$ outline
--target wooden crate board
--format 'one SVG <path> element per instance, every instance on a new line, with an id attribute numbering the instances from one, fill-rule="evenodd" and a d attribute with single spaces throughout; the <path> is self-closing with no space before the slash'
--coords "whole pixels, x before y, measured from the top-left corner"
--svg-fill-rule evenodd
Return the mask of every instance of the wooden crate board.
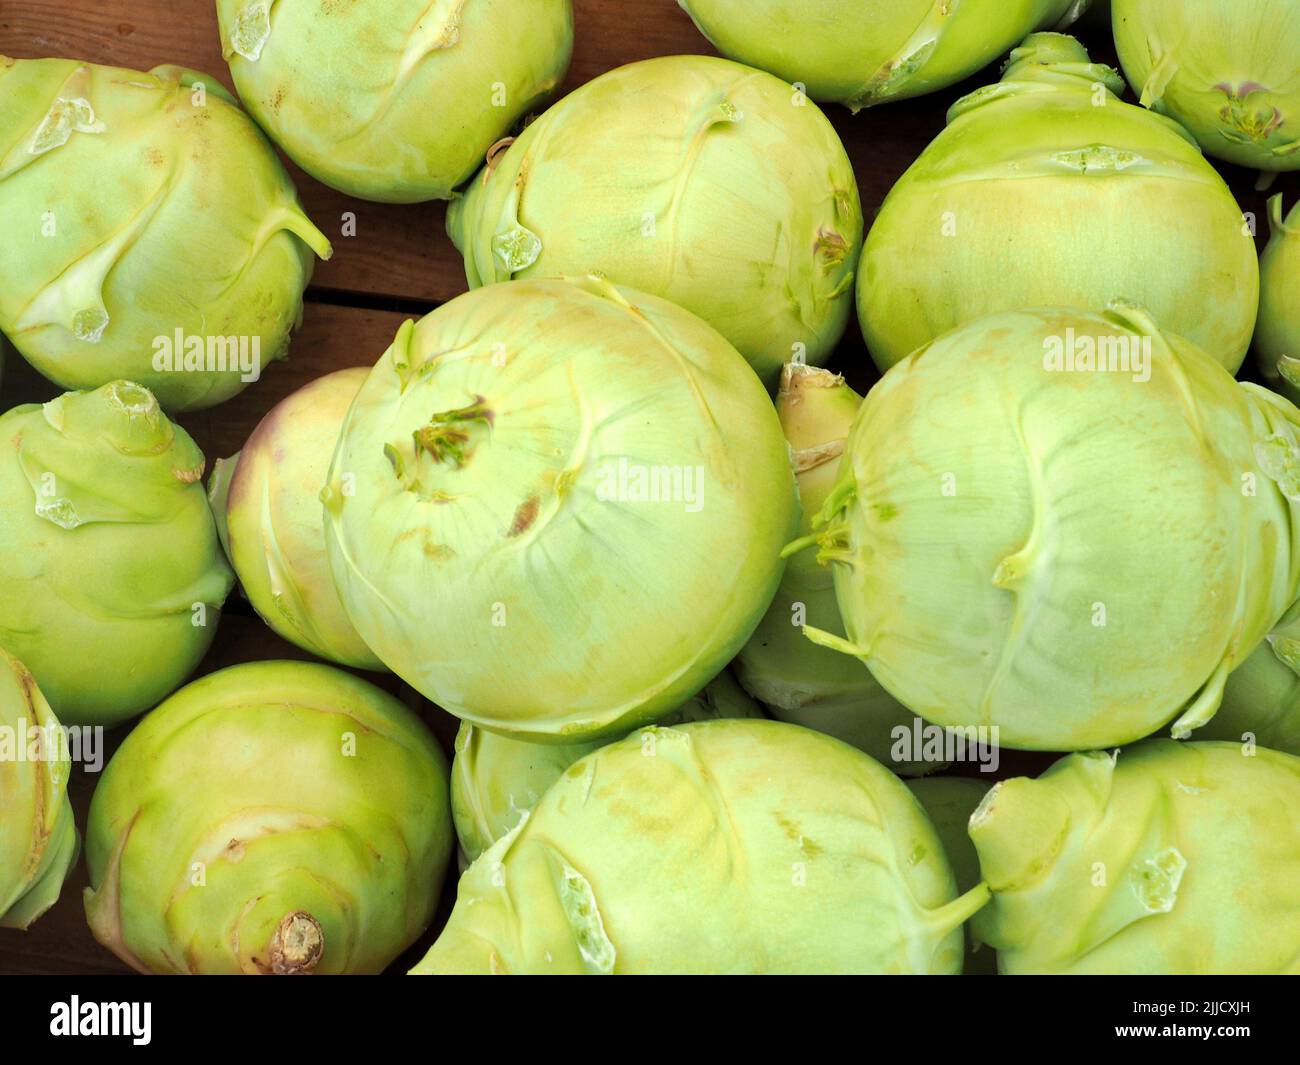
<path id="1" fill-rule="evenodd" d="M 334 242 L 335 258 L 318 266 L 308 294 L 303 326 L 293 341 L 289 360 L 268 368 L 263 379 L 228 404 L 178 418 L 211 460 L 237 451 L 258 421 L 276 402 L 316 376 L 347 366 L 370 364 L 385 350 L 402 321 L 466 291 L 462 262 L 443 230 L 444 209 L 441 204 L 400 207 L 363 203 L 330 190 L 289 165 L 309 214 Z M 0 54 L 18 57 L 62 56 L 143 69 L 171 62 L 204 71 L 232 87 L 221 56 L 213 0 L 0 0 Z M 947 108 L 962 94 L 997 77 L 995 66 L 944 92 L 852 116 L 840 106 L 826 109 L 854 162 L 868 224 L 893 183 L 943 127 Z M 617 65 L 657 55 L 715 52 L 673 0 L 576 0 L 577 48 L 566 91 Z M 80 862 L 56 906 L 25 934 L 0 929 L 0 973 L 104 973 L 128 971 L 90 937 L 82 908 L 85 866 Z M 232 596 L 215 645 L 199 673 L 239 662 L 278 657 L 308 657 L 269 632 L 244 600 Z M 6 364 L 0 397 L 3 407 L 49 399 L 59 391 L 14 356 Z M 854 324 L 831 365 L 864 391 L 876 377 Z M 1252 173 L 1226 166 L 1221 168 L 1245 210 L 1254 211 L 1263 228 L 1265 195 L 1255 190 Z M 423 953 L 446 917 L 454 891 L 454 867 L 436 921 L 419 943 L 392 967 L 403 972 Z M 94 779 L 77 770 L 71 788 L 78 826 L 83 828 Z M 457 723 L 421 700 L 421 711 L 449 751 Z M 1115 63 L 1114 50 L 1103 28 L 1080 33 L 1097 60 Z M 1005 752 L 1004 773 L 1034 771 L 1042 765 L 1038 756 Z M 1300 188 L 1300 176 L 1280 179 L 1272 191 L 1286 190 L 1291 204 Z M 357 236 L 340 235 L 343 213 L 356 213 Z M 396 692 L 401 687 L 391 676 L 381 682 Z"/>

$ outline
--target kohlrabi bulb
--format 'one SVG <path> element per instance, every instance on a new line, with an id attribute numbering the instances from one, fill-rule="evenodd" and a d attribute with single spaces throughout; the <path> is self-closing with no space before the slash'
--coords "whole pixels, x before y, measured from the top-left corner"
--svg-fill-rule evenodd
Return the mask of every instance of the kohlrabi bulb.
<path id="1" fill-rule="evenodd" d="M 471 863 L 489 846 L 519 824 L 570 765 L 605 745 L 601 741 L 579 744 L 534 743 L 491 732 L 463 722 L 456 738 L 451 777 L 452 812 L 463 855 Z M 696 696 L 657 723 L 664 726 L 721 718 L 763 717 L 761 711 L 726 670 Z"/>
<path id="2" fill-rule="evenodd" d="M 958 892 L 964 893 L 976 887 L 982 879 L 977 853 L 968 833 L 969 819 L 987 794 L 992 782 L 973 778 L 943 776 L 908 781 L 907 785 L 920 802 L 935 828 L 956 878 Z M 980 942 L 969 926 L 966 930 L 967 945 L 965 961 L 962 972 L 967 975 L 991 975 L 997 972 L 996 953 Z"/>
<path id="3" fill-rule="evenodd" d="M 1120 61 L 1142 104 L 1178 120 L 1194 135 L 1207 154 L 1250 168 L 1274 172 L 1300 169 L 1300 7 L 1292 0 L 1114 0 L 1112 11 L 1113 31 Z"/>
<path id="4" fill-rule="evenodd" d="M 112 725 L 154 706 L 194 670 L 210 645 L 233 580 L 203 488 L 204 457 L 185 430 L 171 423 L 146 388 L 120 380 L 90 392 L 70 392 L 42 405 L 19 406 L 0 417 L 0 644 L 25 663 L 63 723 Z"/>
<path id="5" fill-rule="evenodd" d="M 797 528 L 798 511 L 788 449 L 770 399 L 750 367 L 714 329 L 674 304 L 594 279 L 515 282 L 469 292 L 400 331 L 363 386 L 345 421 L 327 482 L 326 536 L 336 587 L 359 636 L 391 669 L 442 708 L 477 725 L 525 739 L 572 743 L 622 735 L 675 709 L 720 672 L 749 637 L 770 602 L 782 572 L 781 545 Z"/>
<path id="6" fill-rule="evenodd" d="M 1001 81 L 965 96 L 950 109 L 948 125 L 892 188 L 868 234 L 858 277 L 858 310 L 867 347 L 882 371 L 954 327 L 994 312 L 1037 306 L 1069 306 L 1100 312 L 1115 298 L 1145 305 L 1163 326 L 1187 337 L 1235 373 L 1248 349 L 1257 313 L 1258 265 L 1253 233 L 1228 187 L 1183 128 L 1168 119 L 1119 100 L 1124 81 L 1113 69 L 1089 62 L 1087 51 L 1068 35 L 1034 34 L 1015 51 Z"/>
<path id="7" fill-rule="evenodd" d="M 462 877 L 451 919 L 415 973 L 958 973 L 962 963 L 961 925 L 988 897 L 982 885 L 960 897 L 941 843 L 920 805 L 898 778 L 866 755 L 832 738 L 779 721 L 716 720 L 667 728 L 647 728 L 573 763 L 520 825 L 489 848 Z"/>
<path id="8" fill-rule="evenodd" d="M 1117 752 L 1091 752 L 1066 756 L 1038 779 L 1016 778 L 995 786 L 971 819 L 970 831 L 993 902 L 973 919 L 975 935 L 998 951 L 999 970 L 1005 974 L 1091 974 L 1200 975 L 1300 973 L 1300 758 L 1261 748 L 1246 754 L 1238 744 L 1151 740 Z"/>
<path id="9" fill-rule="evenodd" d="M 894 697 L 932 723 L 964 729 L 996 728 L 984 741 L 1030 750 L 1085 750 L 1133 742 L 1173 722 L 1174 736 L 1183 737 L 1214 715 L 1228 678 L 1296 599 L 1300 568 L 1296 502 L 1300 500 L 1299 410 L 1271 390 L 1237 382 L 1209 356 L 1177 336 L 1162 334 L 1143 311 L 1119 305 L 1102 315 L 1060 308 L 997 314 L 947 334 L 893 367 L 867 397 L 850 433 L 840 477 L 820 518 L 821 557 L 835 564 L 836 594 L 848 639 L 812 632 L 819 641 L 859 656 Z"/>
<path id="10" fill-rule="evenodd" d="M 60 59 L 16 60 L 0 56 L 0 299 L 0 327 L 37 370 L 66 389 L 90 389 L 124 378 L 149 388 L 171 412 L 209 407 L 237 394 L 286 351 L 312 269 L 312 251 L 328 259 L 331 246 L 302 211 L 291 181 L 267 140 L 214 78 L 168 66 L 145 73 Z"/>
<path id="11" fill-rule="evenodd" d="M 802 627 L 807 624 L 841 636 L 845 633 L 836 602 L 832 570 L 809 553 L 790 558 L 774 601 L 734 663 L 740 683 L 778 719 L 812 728 L 848 742 L 897 772 L 909 776 L 940 770 L 945 762 L 925 762 L 912 750 L 900 751 L 897 729 L 911 737 L 916 716 L 889 694 L 859 661 L 806 640 Z M 775 406 L 792 450 L 803 515 L 801 530 L 805 535 L 837 481 L 846 438 L 862 399 L 838 375 L 806 365 L 788 364 L 783 371 Z"/>
<path id="12" fill-rule="evenodd" d="M 77 857 L 79 842 L 67 791 L 70 763 L 59 723 L 31 675 L 21 663 L 0 648 L 0 728 L 5 734 L 0 743 L 0 927 L 25 929 L 57 901 L 65 878 Z"/>
<path id="13" fill-rule="evenodd" d="M 595 273 L 678 304 L 712 324 L 745 356 L 768 385 L 774 387 L 782 365 L 790 360 L 824 363 L 846 329 L 864 224 L 852 165 L 835 130 L 816 105 L 780 79 L 724 59 L 674 55 L 636 63 L 607 72 L 561 100 L 527 128 L 448 209 L 448 232 L 463 254 L 471 288 L 503 280 Z"/>
<path id="14" fill-rule="evenodd" d="M 1273 628 L 1258 647 L 1228 676 L 1221 707 L 1212 719 L 1193 734 L 1193 738 L 1232 741 L 1249 747 L 1260 746 L 1300 756 L 1300 604 L 1296 604 Z"/>
<path id="15" fill-rule="evenodd" d="M 1294 207 L 1284 222 L 1282 193 L 1270 198 L 1268 205 L 1271 228 L 1271 237 L 1260 259 L 1260 308 L 1254 343 L 1260 371 L 1266 382 L 1295 402 L 1300 398 L 1300 204 Z"/>
<path id="16" fill-rule="evenodd" d="M 274 661 L 234 666 L 192 683 L 146 716 L 114 754 L 92 798 L 86 836 L 90 885 L 85 898 L 89 926 L 100 943 L 142 972 L 196 974 L 376 973 L 387 966 L 420 935 L 433 917 L 452 844 L 446 759 L 431 733 L 413 712 L 391 695 L 341 670 L 314 663 Z"/>
<path id="17" fill-rule="evenodd" d="M 1005 53 L 1032 30 L 1068 27 L 1089 5 L 1088 0 L 968 0 L 938 4 L 930 0 L 766 0 L 678 0 L 702 32 L 724 56 L 768 71 L 805 88 L 814 100 L 842 103 L 855 110 L 940 90 L 967 77 Z"/>
<path id="18" fill-rule="evenodd" d="M 309 0 L 216 0 L 222 48 L 243 103 L 277 144 L 308 173 L 343 192 L 369 200 L 404 204 L 446 197 L 481 165 L 490 146 L 557 89 L 566 72 L 573 48 L 572 0 L 367 0 L 340 4 Z"/>
<path id="19" fill-rule="evenodd" d="M 320 497 L 344 417 L 370 370 L 352 367 L 318 378 L 283 400 L 264 417 L 238 455 L 217 464 L 210 491 L 218 524 L 224 524 L 223 541 L 242 587 L 258 614 L 281 636 L 309 652 L 340 664 L 376 671 L 386 668 L 357 635 L 339 599 L 329 568 L 324 535 L 324 513 Z"/>

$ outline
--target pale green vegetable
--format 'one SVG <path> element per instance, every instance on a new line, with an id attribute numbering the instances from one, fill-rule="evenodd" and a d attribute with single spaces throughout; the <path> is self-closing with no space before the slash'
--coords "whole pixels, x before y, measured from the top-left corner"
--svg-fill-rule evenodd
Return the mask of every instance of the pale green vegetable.
<path id="1" fill-rule="evenodd" d="M 1142 104 L 1177 119 L 1193 134 L 1208 154 L 1237 164 L 1270 172 L 1300 169 L 1300 7 L 1290 0 L 1113 0 L 1112 22 L 1119 59 Z"/>
<path id="2" fill-rule="evenodd" d="M 238 393 L 286 350 L 312 269 L 312 251 L 328 259 L 331 245 L 303 213 L 290 179 L 266 139 L 213 78 L 167 66 L 145 73 L 60 59 L 16 60 L 0 56 L 0 233 L 0 327 L 38 371 L 65 388 L 91 389 L 123 377 L 150 388 L 169 412 L 210 407 Z"/>
<path id="3" fill-rule="evenodd" d="M 342 424 L 350 406 L 370 370 L 353 367 L 318 378 L 282 401 L 264 417 L 238 455 L 217 465 L 210 490 L 219 524 L 224 524 L 223 541 L 240 583 L 257 612 L 279 635 L 313 654 L 344 665 L 373 670 L 385 668 L 352 627 L 333 584 L 325 544 L 321 495 Z"/>
<path id="4" fill-rule="evenodd" d="M 1300 489 L 1296 407 L 1267 389 L 1235 382 L 1222 367 L 1182 338 L 1161 334 L 1145 313 L 1118 305 L 1104 316 L 1058 308 L 998 314 L 948 334 L 891 369 L 868 396 L 852 428 L 838 484 L 822 513 L 821 556 L 834 562 L 837 599 L 849 639 L 809 630 L 818 640 L 862 658 L 889 692 L 928 720 L 944 726 L 997 727 L 993 743 L 1034 750 L 1082 750 L 1133 742 L 1170 723 L 1180 739 L 1211 718 L 1227 677 L 1298 597 L 1300 546 L 1293 532 Z"/>
<path id="5" fill-rule="evenodd" d="M 32 676 L 23 665 L 0 648 L 0 808 L 0 927 L 25 929 L 56 902 L 67 873 L 77 858 L 79 842 L 67 789 L 71 763 L 62 740 L 59 723 Z"/>
<path id="6" fill-rule="evenodd" d="M 197 974 L 378 973 L 417 938 L 432 918 L 451 848 L 447 763 L 440 747 L 416 715 L 391 695 L 342 671 L 318 664 L 277 661 L 236 666 L 195 681 L 145 717 L 114 755 L 92 799 L 86 836 L 90 884 L 85 900 L 89 924 L 98 941 L 141 972 Z"/>
<path id="7" fill-rule="evenodd" d="M 517 282 L 469 292 L 401 331 L 364 384 L 344 424 L 327 483 L 326 536 L 336 588 L 360 636 L 391 669 L 437 704 L 464 720 L 523 739 L 571 743 L 618 736 L 679 706 L 721 671 L 752 632 L 770 602 L 782 572 L 781 545 L 796 529 L 798 511 L 788 450 L 771 402 L 749 366 L 715 330 L 675 305 L 595 279 Z"/>
<path id="8" fill-rule="evenodd" d="M 1261 746 L 1300 756 L 1300 604 L 1296 604 L 1267 635 L 1264 642 L 1228 677 L 1220 710 L 1205 726 L 1194 733 L 1195 738 L 1233 741 L 1250 746 Z"/>
<path id="9" fill-rule="evenodd" d="M 920 780 L 907 781 L 907 785 L 920 802 L 936 831 L 955 875 L 958 891 L 965 892 L 975 888 L 982 880 L 978 856 L 968 833 L 969 820 L 988 792 L 991 783 L 972 778 L 952 777 L 934 777 Z M 967 945 L 963 973 L 967 975 L 991 975 L 997 972 L 996 954 L 993 950 L 980 943 L 969 926 L 966 931 Z"/>
<path id="10" fill-rule="evenodd" d="M 898 758 L 894 730 L 901 728 L 911 736 L 915 715 L 886 692 L 862 663 L 805 639 L 801 628 L 806 624 L 843 636 L 844 630 L 836 602 L 832 570 L 809 553 L 791 557 L 771 606 L 734 662 L 739 682 L 778 719 L 809 727 L 847 742 L 905 776 L 937 771 L 945 764 Z M 838 375 L 804 365 L 786 365 L 775 405 L 792 451 L 803 514 L 800 532 L 805 535 L 837 481 L 846 438 L 862 399 Z"/>
<path id="11" fill-rule="evenodd" d="M 407 203 L 447 197 L 480 165 L 490 145 L 559 87 L 573 51 L 572 0 L 376 0 L 338 4 L 312 0 L 216 0 L 222 48 L 243 103 L 273 139 L 310 175 L 351 195 L 384 202 Z"/>
<path id="12" fill-rule="evenodd" d="M 972 818 L 970 831 L 994 902 L 973 920 L 978 937 L 996 949 L 1003 974 L 1113 974 L 1190 975 L 1300 973 L 1300 817 L 1300 759 L 1261 748 L 1248 757 L 1237 744 L 1152 740 L 1118 752 L 1090 752 L 1063 758 L 1037 780 L 1018 778 L 996 785 Z"/>
<path id="13" fill-rule="evenodd" d="M 463 855 L 470 862 L 525 819 L 550 786 L 556 782 L 570 765 L 605 745 L 600 742 L 580 744 L 541 744 L 518 740 L 462 722 L 456 739 L 451 780 L 452 813 Z M 696 696 L 658 722 L 661 727 L 720 718 L 762 717 L 761 709 L 745 693 L 726 670 Z"/>
<path id="14" fill-rule="evenodd" d="M 1282 209 L 1282 193 L 1270 198 L 1268 205 L 1272 236 L 1260 259 L 1260 309 L 1254 344 L 1260 370 L 1266 382 L 1295 402 L 1300 396 L 1300 204 L 1294 207 L 1284 222 Z"/>
<path id="15" fill-rule="evenodd" d="M 0 417 L 0 627 L 0 644 L 27 665 L 63 723 L 112 725 L 155 705 L 192 672 L 214 639 L 222 604 L 234 584 L 201 483 L 205 458 L 185 431 L 168 420 L 148 390 L 120 380 L 91 392 L 69 392 L 43 405 L 18 406 Z"/>
<path id="16" fill-rule="evenodd" d="M 1068 35 L 1034 34 L 1014 52 L 1001 81 L 962 98 L 950 109 L 948 125 L 890 191 L 868 235 L 859 272 L 857 299 L 862 328 L 871 354 L 882 370 L 949 330 L 990 313 L 1035 306 L 1071 306 L 1098 312 L 1116 298 L 1143 304 L 1165 327 L 1185 336 L 1235 372 L 1248 350 L 1257 312 L 1258 264 L 1252 231 L 1226 184 L 1177 123 L 1119 100 L 1124 81 L 1113 69 L 1089 62 L 1086 50 Z"/>
<path id="17" fill-rule="evenodd" d="M 450 922 L 414 973 L 958 973 L 962 963 L 961 925 L 988 897 L 982 886 L 959 898 L 940 841 L 919 804 L 897 777 L 864 754 L 829 737 L 784 723 L 758 720 L 719 720 L 668 728 L 649 728 L 602 748 L 569 767 L 520 826 L 489 848 L 462 877 Z"/>
<path id="18" fill-rule="evenodd" d="M 715 0 L 677 0 L 723 55 L 765 70 L 804 87 L 814 100 L 844 103 L 854 110 L 932 92 L 956 83 L 1002 55 L 1032 30 L 1068 27 L 1089 5 L 1089 0 L 965 0 L 941 4 L 929 0 Z"/>
<path id="19" fill-rule="evenodd" d="M 852 306 L 852 283 L 861 246 L 863 218 L 853 168 L 836 132 L 819 109 L 778 79 L 724 59 L 674 55 L 617 68 L 582 86 L 530 125 L 448 209 L 448 232 L 465 259 L 470 287 L 514 279 L 592 273 L 677 303 L 714 325 L 771 386 L 784 363 L 801 354 L 809 363 L 824 363 L 845 330 Z"/>

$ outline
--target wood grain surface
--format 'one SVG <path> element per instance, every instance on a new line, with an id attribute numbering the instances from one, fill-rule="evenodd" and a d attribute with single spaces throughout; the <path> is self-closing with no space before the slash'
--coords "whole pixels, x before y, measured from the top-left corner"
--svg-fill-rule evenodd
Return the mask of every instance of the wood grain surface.
<path id="1" fill-rule="evenodd" d="M 303 326 L 294 339 L 289 359 L 268 369 L 261 380 L 224 406 L 179 418 L 210 460 L 237 451 L 260 419 L 275 403 L 318 375 L 347 366 L 372 364 L 388 345 L 403 319 L 423 314 L 467 289 L 461 259 L 443 231 L 443 205 L 381 206 L 351 199 L 314 181 L 289 164 L 306 209 L 334 243 L 335 258 L 318 266 L 308 294 Z M 232 88 L 221 54 L 213 0 L 0 0 L 0 54 L 18 58 L 67 57 L 146 70 L 161 64 L 178 64 L 211 74 Z M 854 115 L 839 107 L 827 109 L 854 162 L 868 224 L 894 182 L 943 127 L 947 109 L 958 96 L 997 77 L 994 67 L 944 92 Z M 577 47 L 566 91 L 620 64 L 658 55 L 714 52 L 674 0 L 576 0 Z M 79 863 L 58 904 L 25 934 L 0 929 L 0 973 L 116 973 L 129 971 L 92 939 L 82 911 L 85 863 Z M 242 661 L 306 656 L 272 634 L 238 595 L 231 598 L 214 647 L 200 673 Z M 3 408 L 52 398 L 58 391 L 18 358 L 9 358 L 0 392 Z M 875 377 L 855 325 L 831 365 L 863 391 Z M 1254 175 L 1228 166 L 1221 168 L 1244 208 L 1264 220 L 1264 196 L 1254 189 Z M 422 954 L 445 919 L 453 893 L 455 869 L 439 914 L 429 932 L 392 969 L 401 973 Z M 403 694 L 420 709 L 449 749 L 456 722 L 406 690 Z M 76 769 L 71 790 L 79 827 L 83 827 L 95 777 Z M 1097 60 L 1116 62 L 1105 27 L 1091 27 L 1081 34 Z M 1005 772 L 1037 769 L 1035 757 L 1006 752 Z M 1293 175 L 1274 185 L 1292 200 L 1300 184 Z M 356 236 L 341 234 L 345 211 L 356 214 Z M 386 686 L 401 692 L 399 683 L 388 677 Z M 118 729 L 112 747 L 127 730 Z"/>

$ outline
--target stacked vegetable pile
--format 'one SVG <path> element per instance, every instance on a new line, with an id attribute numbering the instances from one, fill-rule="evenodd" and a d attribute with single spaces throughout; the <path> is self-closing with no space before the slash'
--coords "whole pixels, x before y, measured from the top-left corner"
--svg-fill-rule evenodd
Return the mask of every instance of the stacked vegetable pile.
<path id="1" fill-rule="evenodd" d="M 221 45 L 240 98 L 177 66 L 145 73 L 65 59 L 0 60 L 0 230 L 0 331 L 64 395 L 0 414 L 0 925 L 25 928 L 53 905 L 82 845 L 67 792 L 76 730 L 135 722 L 101 777 L 85 821 L 86 917 L 97 940 L 138 971 L 177 973 L 368 973 L 386 970 L 430 928 L 455 851 L 461 865 L 454 906 L 415 973 L 1300 973 L 1300 421 L 1300 224 L 1275 195 L 1262 262 L 1251 225 L 1211 157 L 1274 173 L 1300 169 L 1300 10 L 1284 0 L 1113 0 L 1113 32 L 1126 80 L 1065 34 L 1088 0 L 838 2 L 679 0 L 724 57 L 669 56 L 615 68 L 554 102 L 574 47 L 570 0 L 379 0 L 336 8 L 303 0 L 217 0 Z M 303 210 L 276 147 L 315 178 L 358 198 L 400 204 L 443 198 L 470 290 L 271 409 L 236 456 L 205 456 L 174 417 L 235 399 L 287 351 L 314 265 L 332 246 Z M 1002 77 L 953 101 L 947 123 L 866 223 L 853 163 L 817 100 L 860 110 L 947 88 L 1005 55 Z M 201 670 L 235 582 L 268 627 L 317 662 L 261 661 Z M 830 368 L 855 312 L 880 377 L 863 397 Z M 999 748 L 1062 756 L 1037 778 L 989 775 Z M 426 723 L 438 707 L 461 721 L 448 753 Z M 1235 378 L 1253 344 L 1263 385 Z"/>

